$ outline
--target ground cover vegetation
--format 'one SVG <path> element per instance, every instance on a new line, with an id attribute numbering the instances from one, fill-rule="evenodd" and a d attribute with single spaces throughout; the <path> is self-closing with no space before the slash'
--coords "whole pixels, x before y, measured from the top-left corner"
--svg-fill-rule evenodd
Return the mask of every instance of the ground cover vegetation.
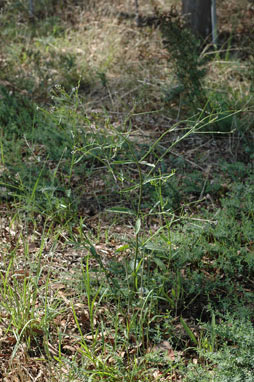
<path id="1" fill-rule="evenodd" d="M 253 381 L 254 231 L 254 160 L 253 99 L 254 59 L 252 5 L 246 1 L 221 1 L 218 5 L 218 46 L 214 47 L 208 42 L 202 43 L 192 36 L 180 15 L 180 1 L 140 1 L 140 26 L 136 25 L 134 4 L 121 1 L 34 1 L 33 18 L 27 2 L 10 0 L 1 3 L 0 76 L 0 236 L 0 380 L 6 381 L 202 381 Z"/>

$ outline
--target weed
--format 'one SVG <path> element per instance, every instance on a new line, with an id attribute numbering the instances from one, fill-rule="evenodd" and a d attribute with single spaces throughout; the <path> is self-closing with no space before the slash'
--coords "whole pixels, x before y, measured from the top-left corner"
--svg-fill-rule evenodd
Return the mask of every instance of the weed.
<path id="1" fill-rule="evenodd" d="M 175 94 L 179 94 L 184 93 L 188 104 L 192 104 L 194 109 L 197 107 L 203 107 L 207 102 L 204 90 L 202 85 L 202 81 L 206 73 L 205 64 L 206 60 L 200 56 L 200 43 L 184 24 L 183 20 L 173 8 L 172 10 L 168 15 L 163 17 L 160 21 L 160 28 L 162 35 L 164 44 L 170 55 L 171 64 L 173 64 L 174 69 L 178 83 L 176 88 L 174 88 L 170 95 L 171 97 Z"/>
<path id="2" fill-rule="evenodd" d="M 225 60 L 222 52 L 200 51 L 196 40 L 192 39 L 175 12 L 162 20 L 161 31 L 153 28 L 136 28 L 131 17 L 120 20 L 114 16 L 126 6 L 120 0 L 113 4 L 89 1 L 83 8 L 70 2 L 36 3 L 34 22 L 29 22 L 26 2 L 7 2 L 1 14 L 1 30 L 7 42 L 1 46 L 0 148 L 1 152 L 0 310 L 1 354 L 0 374 L 4 379 L 65 381 L 104 380 L 114 381 L 195 380 L 251 380 L 252 365 L 253 247 L 253 205 L 252 124 L 251 108 L 253 104 L 248 66 L 237 51 L 232 56 L 233 36 L 228 45 Z M 169 88 L 167 101 L 161 99 L 161 90 L 172 76 L 176 88 Z M 151 10 L 151 4 L 140 4 L 140 12 Z"/>

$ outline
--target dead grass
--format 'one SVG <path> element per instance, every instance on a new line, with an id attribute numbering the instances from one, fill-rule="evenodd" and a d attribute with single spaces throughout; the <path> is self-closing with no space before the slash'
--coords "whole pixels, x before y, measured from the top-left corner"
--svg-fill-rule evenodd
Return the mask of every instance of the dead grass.
<path id="1" fill-rule="evenodd" d="M 15 82 L 18 89 L 29 88 L 28 92 L 41 99 L 47 99 L 51 88 L 58 84 L 69 87 L 74 86 L 80 81 L 80 89 L 84 92 L 86 103 L 89 109 L 101 109 L 105 108 L 110 112 L 120 112 L 127 113 L 131 110 L 141 112 L 164 109 L 164 115 L 169 107 L 178 109 L 179 105 L 163 105 L 162 98 L 162 89 L 174 83 L 174 74 L 170 65 L 170 56 L 163 46 L 159 30 L 148 28 L 137 28 L 133 17 L 129 18 L 118 17 L 121 12 L 128 15 L 135 13 L 134 4 L 120 1 L 113 2 L 100 2 L 95 4 L 91 1 L 84 9 L 77 7 L 71 7 L 71 3 L 66 7 L 72 11 L 72 20 L 65 19 L 59 23 L 59 31 L 52 29 L 52 33 L 43 37 L 36 35 L 41 32 L 34 30 L 35 35 L 31 36 L 31 28 L 26 26 L 26 21 L 22 21 L 16 39 L 20 43 L 2 45 L 2 80 L 6 80 L 11 83 Z M 250 85 L 242 85 L 241 75 L 245 69 L 245 63 L 241 63 L 233 69 L 231 64 L 221 70 L 220 63 L 215 60 L 210 63 L 210 70 L 207 79 L 208 84 L 218 84 L 218 89 L 223 82 L 244 93 Z M 246 25 L 246 20 L 251 20 L 245 15 L 248 11 L 246 3 L 230 3 L 230 13 L 226 2 L 218 4 L 219 28 L 223 33 L 226 27 L 228 32 L 239 29 L 239 34 L 243 33 L 241 25 Z M 175 3 L 178 7 L 180 2 L 148 2 L 140 1 L 140 13 L 147 15 L 151 14 L 155 4 L 162 8 L 168 8 Z M 233 46 L 225 46 L 225 49 L 237 49 Z M 229 23 L 228 16 L 229 12 L 232 16 Z M 58 18 L 61 13 L 55 13 Z M 248 29 L 253 29 L 249 24 Z M 69 72 L 66 77 L 66 70 Z"/>

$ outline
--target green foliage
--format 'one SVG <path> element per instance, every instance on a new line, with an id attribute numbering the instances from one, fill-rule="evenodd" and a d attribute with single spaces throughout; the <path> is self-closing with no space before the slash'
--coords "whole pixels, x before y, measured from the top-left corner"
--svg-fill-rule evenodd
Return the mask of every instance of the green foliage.
<path id="1" fill-rule="evenodd" d="M 206 103 L 206 96 L 203 88 L 202 81 L 206 73 L 206 69 L 204 66 L 207 60 L 200 55 L 200 42 L 192 33 L 185 24 L 184 20 L 177 13 L 174 9 L 166 16 L 162 15 L 160 19 L 160 28 L 163 39 L 163 43 L 170 54 L 170 63 L 172 63 L 177 80 L 177 87 L 173 92 L 177 94 L 184 93 L 186 102 L 194 107 L 203 107 Z M 171 90 L 170 97 L 174 95 Z"/>
<path id="2" fill-rule="evenodd" d="M 238 161 L 234 161 L 233 163 L 222 162 L 221 165 L 221 170 L 222 170 L 228 179 L 229 177 L 231 181 L 236 182 L 240 182 L 238 181 L 244 182 L 247 178 L 248 180 L 249 175 L 251 172 L 253 167 L 251 163 L 248 163 L 247 165 L 242 162 Z M 239 187 L 241 187 L 239 183 L 238 186 Z M 236 187 L 237 187 L 237 186 L 233 186 Z"/>
<path id="3" fill-rule="evenodd" d="M 29 101 L 29 100 L 23 97 L 17 97 L 13 96 L 13 94 L 8 92 L 5 88 L 1 87 L 0 114 L 0 126 L 5 128 L 2 135 L 3 139 L 8 140 L 12 140 L 14 141 L 20 138 L 24 133 L 26 131 L 30 130 L 34 123 L 35 112 L 35 108 Z"/>
<path id="4" fill-rule="evenodd" d="M 242 126 L 240 115 L 240 111 L 235 111 L 239 108 L 233 102 L 228 99 L 227 95 L 215 91 L 211 91 L 206 94 L 209 100 L 208 104 L 212 114 L 212 117 L 216 116 L 216 121 L 208 127 L 207 131 L 216 133 L 223 133 L 227 134 L 232 133 L 237 130 L 238 132 Z"/>
<path id="5" fill-rule="evenodd" d="M 200 197 L 207 194 L 208 193 L 214 195 L 215 195 L 220 191 L 221 187 L 221 183 L 219 177 L 215 181 L 207 179 L 206 179 L 201 171 L 193 171 L 189 174 L 188 174 L 183 178 L 181 186 L 182 192 L 185 194 L 191 194 Z"/>
<path id="6" fill-rule="evenodd" d="M 71 176 L 74 159 L 72 151 L 77 141 L 82 137 L 74 132 L 76 119 L 70 109 L 62 110 L 60 118 L 59 111 L 60 106 L 47 113 L 35 107 L 32 103 L 25 99 L 10 95 L 4 90 L 1 102 L 1 137 L 2 157 L 5 167 L 2 176 L 3 196 L 6 196 L 6 187 L 8 191 L 8 197 L 14 197 L 18 201 L 27 201 L 21 204 L 30 212 L 42 212 L 46 214 L 53 212 L 65 219 L 71 211 L 70 206 L 75 209 L 70 187 L 66 186 L 66 179 Z M 85 167 L 84 163 L 80 162 L 80 167 Z"/>
<path id="7" fill-rule="evenodd" d="M 253 371 L 254 349 L 253 345 L 254 335 L 254 331 L 253 326 L 247 317 L 241 317 L 231 313 L 227 314 L 216 323 L 213 328 L 213 333 L 216 337 L 216 341 L 221 344 L 216 351 L 201 351 L 201 355 L 206 361 L 209 366 L 200 366 L 188 365 L 186 376 L 184 380 L 192 382 L 199 381 L 205 382 L 219 380 L 224 382 L 228 382 L 232 381 L 236 382 L 244 381 L 253 382 Z M 207 330 L 211 332 L 211 328 Z"/>

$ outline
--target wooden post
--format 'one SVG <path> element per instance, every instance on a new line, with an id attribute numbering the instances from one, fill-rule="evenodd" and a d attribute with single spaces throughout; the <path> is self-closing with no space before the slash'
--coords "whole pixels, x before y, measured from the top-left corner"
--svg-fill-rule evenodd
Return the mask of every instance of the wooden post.
<path id="1" fill-rule="evenodd" d="M 217 46 L 217 25 L 216 8 L 216 0 L 212 0 L 211 7 L 211 13 L 212 31 L 212 40 L 215 47 Z"/>
<path id="2" fill-rule="evenodd" d="M 192 30 L 196 35 L 204 39 L 211 35 L 212 31 L 211 8 L 211 0 L 182 0 L 182 11 L 183 15 L 186 15 Z"/>
<path id="3" fill-rule="evenodd" d="M 32 20 L 34 17 L 34 5 L 33 0 L 29 0 L 29 16 Z"/>

